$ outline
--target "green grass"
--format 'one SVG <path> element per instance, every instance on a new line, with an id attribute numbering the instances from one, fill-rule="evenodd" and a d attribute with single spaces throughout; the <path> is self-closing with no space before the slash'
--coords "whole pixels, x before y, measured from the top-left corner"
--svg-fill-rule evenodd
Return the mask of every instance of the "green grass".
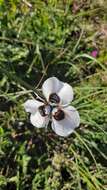
<path id="1" fill-rule="evenodd" d="M 84 1 L 60 0 L 36 0 L 23 1 L 17 0 L 8 0 L 10 1 L 1 0 L 0 3 L 0 190 L 107 190 L 107 52 L 106 48 L 107 36 L 107 10 L 106 1 L 102 0 L 97 2 L 89 0 Z M 76 131 L 67 138 L 61 138 L 54 133 L 49 126 L 47 130 L 34 128 L 29 121 L 29 117 L 26 113 L 23 107 L 23 103 L 29 98 L 34 96 L 33 91 L 41 93 L 41 87 L 44 80 L 51 76 L 55 76 L 73 86 L 75 93 L 75 97 L 72 103 L 79 111 L 81 118 L 81 125 Z M 98 49 L 98 55 L 95 59 L 90 55 L 94 49 Z"/>

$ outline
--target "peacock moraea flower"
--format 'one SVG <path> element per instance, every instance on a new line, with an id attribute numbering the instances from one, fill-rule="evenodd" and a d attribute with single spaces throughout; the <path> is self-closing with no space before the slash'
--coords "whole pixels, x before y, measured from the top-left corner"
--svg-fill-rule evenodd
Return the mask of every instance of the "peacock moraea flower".
<path id="1" fill-rule="evenodd" d="M 31 124 L 38 128 L 47 127 L 50 120 L 51 122 L 52 128 L 58 136 L 59 135 L 65 137 L 69 135 L 73 132 L 75 128 L 79 126 L 80 122 L 80 119 L 78 111 L 72 106 L 70 104 L 73 99 L 73 91 L 72 87 L 68 84 L 59 80 L 55 77 L 50 77 L 52 78 L 48 78 L 43 84 L 42 87 L 42 91 L 44 96 L 46 100 L 42 101 L 40 101 L 33 99 L 28 100 L 24 103 L 25 111 L 31 113 L 30 118 Z"/>

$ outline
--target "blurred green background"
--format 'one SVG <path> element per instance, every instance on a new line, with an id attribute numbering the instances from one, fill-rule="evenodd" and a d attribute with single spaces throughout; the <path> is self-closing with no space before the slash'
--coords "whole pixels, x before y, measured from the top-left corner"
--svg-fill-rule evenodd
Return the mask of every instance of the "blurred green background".
<path id="1" fill-rule="evenodd" d="M 26 0 L 0 0 L 0 190 L 107 190 L 107 0 Z M 81 117 L 81 126 L 72 134 L 67 138 L 62 138 L 56 135 L 49 126 L 47 131 L 44 129 L 37 129 L 32 126 L 29 121 L 29 116 L 25 111 L 22 104 L 29 98 L 33 96 L 32 90 L 36 90 L 40 91 L 42 83 L 50 76 L 55 76 L 73 86 L 75 94 L 75 98 L 72 104 L 78 109 Z"/>

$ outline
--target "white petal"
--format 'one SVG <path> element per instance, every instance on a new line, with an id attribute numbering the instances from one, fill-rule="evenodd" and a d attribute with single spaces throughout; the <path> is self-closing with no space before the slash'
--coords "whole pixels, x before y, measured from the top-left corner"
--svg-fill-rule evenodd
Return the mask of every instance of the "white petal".
<path id="1" fill-rule="evenodd" d="M 63 83 L 63 86 L 60 90 L 58 94 L 59 98 L 60 96 L 61 103 L 62 105 L 69 104 L 73 99 L 73 91 L 72 87 L 68 84 L 67 83 Z"/>
<path id="2" fill-rule="evenodd" d="M 43 93 L 47 100 L 49 99 L 49 95 L 53 93 L 58 93 L 61 88 L 63 87 L 63 83 L 55 77 L 50 77 L 52 78 L 49 78 L 43 83 L 42 88 Z"/>
<path id="3" fill-rule="evenodd" d="M 43 93 L 47 100 L 49 99 L 49 95 L 53 93 L 57 93 L 55 94 L 59 95 L 61 102 L 61 104 L 66 105 L 64 104 L 68 104 L 72 101 L 73 97 L 73 91 L 72 87 L 68 84 L 60 81 L 60 80 L 55 77 L 50 77 L 52 78 L 48 78 L 43 84 L 42 89 Z"/>
<path id="4" fill-rule="evenodd" d="M 39 106 L 43 105 L 43 103 L 39 101 L 31 99 L 29 100 L 28 100 L 24 103 L 24 107 L 27 113 L 28 112 L 34 114 L 37 110 Z"/>
<path id="5" fill-rule="evenodd" d="M 64 119 L 59 121 L 57 120 L 55 120 L 54 116 L 52 119 L 52 128 L 55 132 L 57 134 L 61 136 L 65 137 L 69 135 L 73 132 L 75 128 L 79 126 L 80 122 L 80 119 L 78 111 L 73 107 L 71 106 L 69 106 L 63 109 L 63 110 L 65 114 L 65 118 Z"/>
<path id="6" fill-rule="evenodd" d="M 38 110 L 35 114 L 31 114 L 30 119 L 30 120 L 32 124 L 33 125 L 38 128 L 46 127 L 47 126 L 49 121 L 49 117 L 47 116 L 44 117 L 42 116 L 41 115 Z"/>

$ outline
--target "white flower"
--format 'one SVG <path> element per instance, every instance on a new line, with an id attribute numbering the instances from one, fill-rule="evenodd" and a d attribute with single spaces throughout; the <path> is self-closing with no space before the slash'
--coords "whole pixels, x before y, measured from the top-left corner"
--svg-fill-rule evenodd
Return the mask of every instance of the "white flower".
<path id="1" fill-rule="evenodd" d="M 73 90 L 71 86 L 69 84 L 62 82 L 55 77 L 50 77 L 52 78 L 49 78 L 44 82 L 42 87 L 43 95 L 45 96 L 46 100 L 47 101 L 42 102 L 35 100 L 27 100 L 24 104 L 24 105 L 26 112 L 30 112 L 31 113 L 30 120 L 33 125 L 38 128 L 46 127 L 51 119 L 52 122 L 52 128 L 55 132 L 57 134 L 61 136 L 65 137 L 69 135 L 73 132 L 75 128 L 79 126 L 80 122 L 80 119 L 78 111 L 72 106 L 69 105 L 70 103 L 73 99 Z"/>

